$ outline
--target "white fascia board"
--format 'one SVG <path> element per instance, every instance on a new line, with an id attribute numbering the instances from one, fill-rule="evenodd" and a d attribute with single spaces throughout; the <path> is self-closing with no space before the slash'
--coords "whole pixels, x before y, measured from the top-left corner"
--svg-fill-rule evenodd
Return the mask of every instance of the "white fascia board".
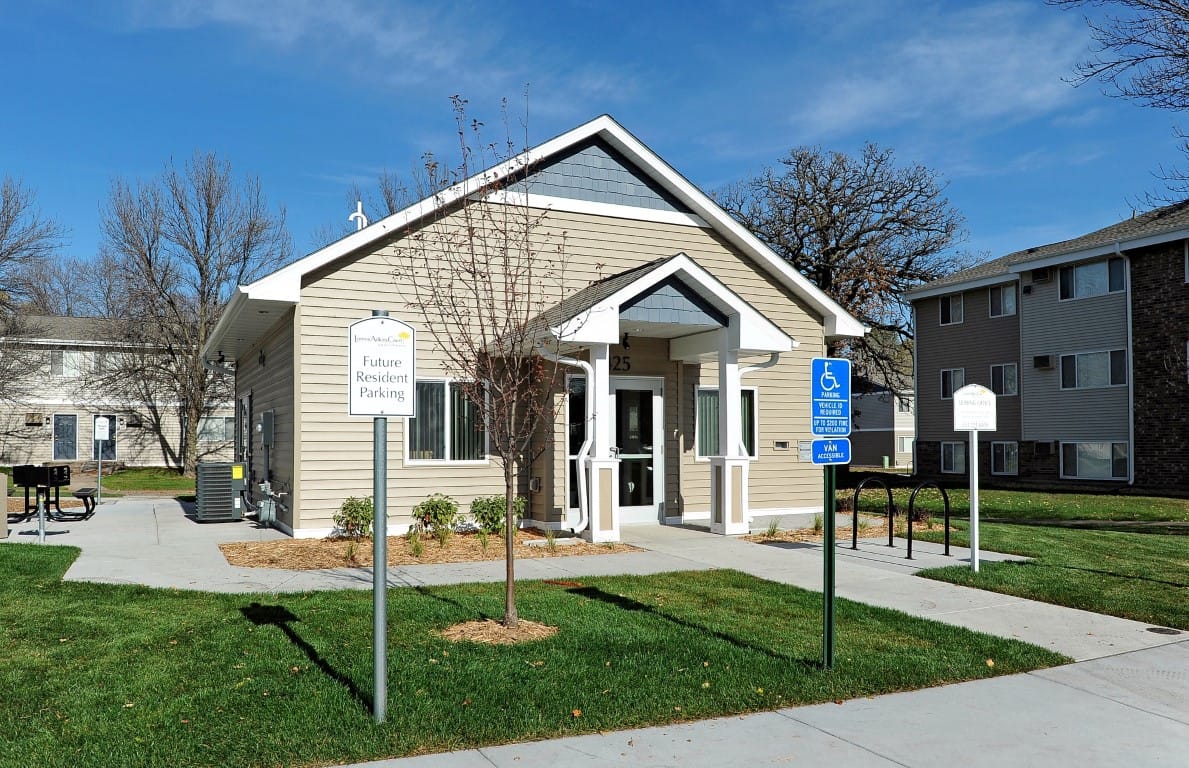
<path id="1" fill-rule="evenodd" d="M 551 333 L 562 342 L 580 344 L 592 344 L 601 343 L 614 344 L 619 341 L 619 316 L 618 305 L 609 305 L 604 301 L 592 308 L 582 312 L 558 326 L 550 328 Z"/>
<path id="2" fill-rule="evenodd" d="M 701 217 L 676 211 L 664 210 L 543 195 L 532 193 L 528 194 L 503 190 L 490 193 L 483 199 L 496 203 L 530 207 L 553 211 L 567 212 L 643 221 L 709 228 L 709 224 Z"/>
<path id="3" fill-rule="evenodd" d="M 952 294 L 985 287 L 1015 283 L 1019 281 L 1018 274 L 1003 274 L 930 288 L 923 288 L 906 291 L 904 295 L 912 301 L 938 296 Z"/>
<path id="4" fill-rule="evenodd" d="M 223 345 L 223 341 L 228 332 L 233 326 L 236 320 L 243 311 L 248 298 L 247 292 L 244 286 L 237 286 L 227 304 L 224 310 L 201 351 L 201 355 L 205 360 L 211 357 L 211 350 L 217 350 Z"/>

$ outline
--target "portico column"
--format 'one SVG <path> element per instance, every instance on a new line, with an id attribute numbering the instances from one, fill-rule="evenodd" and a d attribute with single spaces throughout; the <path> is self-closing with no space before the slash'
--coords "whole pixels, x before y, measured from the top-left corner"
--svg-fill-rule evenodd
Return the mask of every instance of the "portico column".
<path id="1" fill-rule="evenodd" d="M 741 402 L 737 334 L 730 327 L 722 333 L 718 357 L 719 403 L 719 456 L 712 459 L 712 531 L 730 535 L 747 533 L 749 529 L 747 490 L 749 462 L 742 449 Z"/>
<path id="2" fill-rule="evenodd" d="M 589 463 L 590 491 L 589 495 L 591 520 L 586 535 L 592 542 L 619 541 L 619 520 L 617 500 L 619 460 L 613 453 L 612 434 L 612 421 L 615 417 L 611 407 L 610 390 L 610 345 L 605 343 L 590 344 L 590 357 L 592 368 L 592 379 L 587 388 L 587 397 L 593 398 L 594 408 L 594 420 L 593 427 L 594 445 Z"/>

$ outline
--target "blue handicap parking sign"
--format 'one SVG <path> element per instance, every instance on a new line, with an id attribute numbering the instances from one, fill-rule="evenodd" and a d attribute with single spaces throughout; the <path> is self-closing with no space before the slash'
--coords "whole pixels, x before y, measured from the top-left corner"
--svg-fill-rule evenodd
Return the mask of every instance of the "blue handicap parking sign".
<path id="1" fill-rule="evenodd" d="M 851 431 L 851 369 L 849 360 L 838 358 L 814 358 L 811 363 L 811 431 L 814 436 L 823 437 L 848 437 Z"/>

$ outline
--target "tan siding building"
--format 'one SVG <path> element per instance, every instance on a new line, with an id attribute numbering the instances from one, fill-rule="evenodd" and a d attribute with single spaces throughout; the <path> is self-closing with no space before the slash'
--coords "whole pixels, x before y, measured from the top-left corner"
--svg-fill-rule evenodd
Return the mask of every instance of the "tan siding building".
<path id="1" fill-rule="evenodd" d="M 564 270 L 540 319 L 541 345 L 562 355 L 556 418 L 537 438 L 540 453 L 522 480 L 531 525 L 578 531 L 592 540 L 616 540 L 621 525 L 700 522 L 724 533 L 746 532 L 754 515 L 821 511 L 820 469 L 799 460 L 798 442 L 809 438 L 808 374 L 811 357 L 823 355 L 828 338 L 860 335 L 862 327 L 610 118 L 602 117 L 530 151 L 523 158 L 488 172 L 485 180 L 529 163 L 534 170 L 511 187 L 527 192 L 519 197 L 488 197 L 481 205 L 514 205 L 534 222 L 535 245 L 563 253 Z M 348 417 L 348 326 L 378 308 L 412 326 L 417 335 L 416 388 L 457 415 L 451 372 L 421 314 L 410 309 L 418 298 L 415 280 L 394 278 L 394 269 L 410 269 L 406 251 L 420 231 L 458 232 L 467 222 L 452 206 L 475 192 L 470 180 L 431 200 L 423 201 L 238 291 L 206 349 L 207 357 L 235 359 L 237 404 L 248 428 L 241 435 L 241 451 L 250 454 L 254 481 L 267 477 L 283 495 L 277 523 L 297 537 L 330 534 L 334 515 L 346 497 L 372 495 L 373 420 Z M 398 532 L 411 522 L 412 507 L 433 492 L 449 493 L 465 511 L 474 498 L 503 493 L 502 465 L 487 449 L 462 455 L 416 445 L 410 418 L 389 418 L 388 423 L 388 518 Z M 257 427 L 267 411 L 272 427 L 267 461 Z M 601 185 L 584 183 L 580 176 L 600 167 Z M 585 423 L 586 402 L 594 403 L 594 420 Z"/>

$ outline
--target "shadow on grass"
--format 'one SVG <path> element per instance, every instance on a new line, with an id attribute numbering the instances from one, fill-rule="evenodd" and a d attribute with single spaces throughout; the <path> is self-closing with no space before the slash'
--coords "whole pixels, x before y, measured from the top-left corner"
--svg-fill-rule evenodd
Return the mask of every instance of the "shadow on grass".
<path id="1" fill-rule="evenodd" d="M 423 596 L 451 606 L 460 610 L 465 615 L 474 615 L 474 609 L 463 604 L 451 598 L 446 597 L 436 593 L 426 586 L 422 585 L 413 588 L 417 593 Z M 497 620 L 502 619 L 502 616 L 498 617 L 490 615 L 487 611 L 478 611 L 479 619 L 488 620 Z"/>
<path id="2" fill-rule="evenodd" d="M 822 663 L 789 656 L 775 651 L 769 648 L 744 641 L 736 637 L 672 615 L 659 611 L 654 607 L 620 595 L 607 593 L 595 587 L 580 587 L 566 590 L 572 594 L 603 602 L 622 610 L 646 613 L 686 629 L 695 631 L 733 645 L 738 648 L 759 653 L 776 660 L 790 662 L 799 666 L 806 671 L 821 671 Z"/>
<path id="3" fill-rule="evenodd" d="M 1106 570 L 1078 566 L 1055 564 L 1048 564 L 1033 560 L 1027 561 L 1003 561 L 995 564 L 996 566 L 1011 567 L 1046 568 L 1069 571 L 1076 571 L 1100 575 L 1130 581 L 1140 581 L 1177 588 L 1189 588 L 1189 584 L 1152 578 L 1149 577 L 1118 573 Z"/>
<path id="4" fill-rule="evenodd" d="M 317 650 L 300 636 L 290 625 L 299 621 L 298 617 L 282 605 L 263 605 L 253 602 L 248 606 L 240 608 L 241 614 L 255 626 L 274 626 L 281 630 L 289 641 L 304 653 L 314 665 L 330 678 L 347 689 L 353 697 L 368 714 L 373 710 L 373 698 L 360 689 L 354 681 L 336 669 L 320 656 Z"/>

